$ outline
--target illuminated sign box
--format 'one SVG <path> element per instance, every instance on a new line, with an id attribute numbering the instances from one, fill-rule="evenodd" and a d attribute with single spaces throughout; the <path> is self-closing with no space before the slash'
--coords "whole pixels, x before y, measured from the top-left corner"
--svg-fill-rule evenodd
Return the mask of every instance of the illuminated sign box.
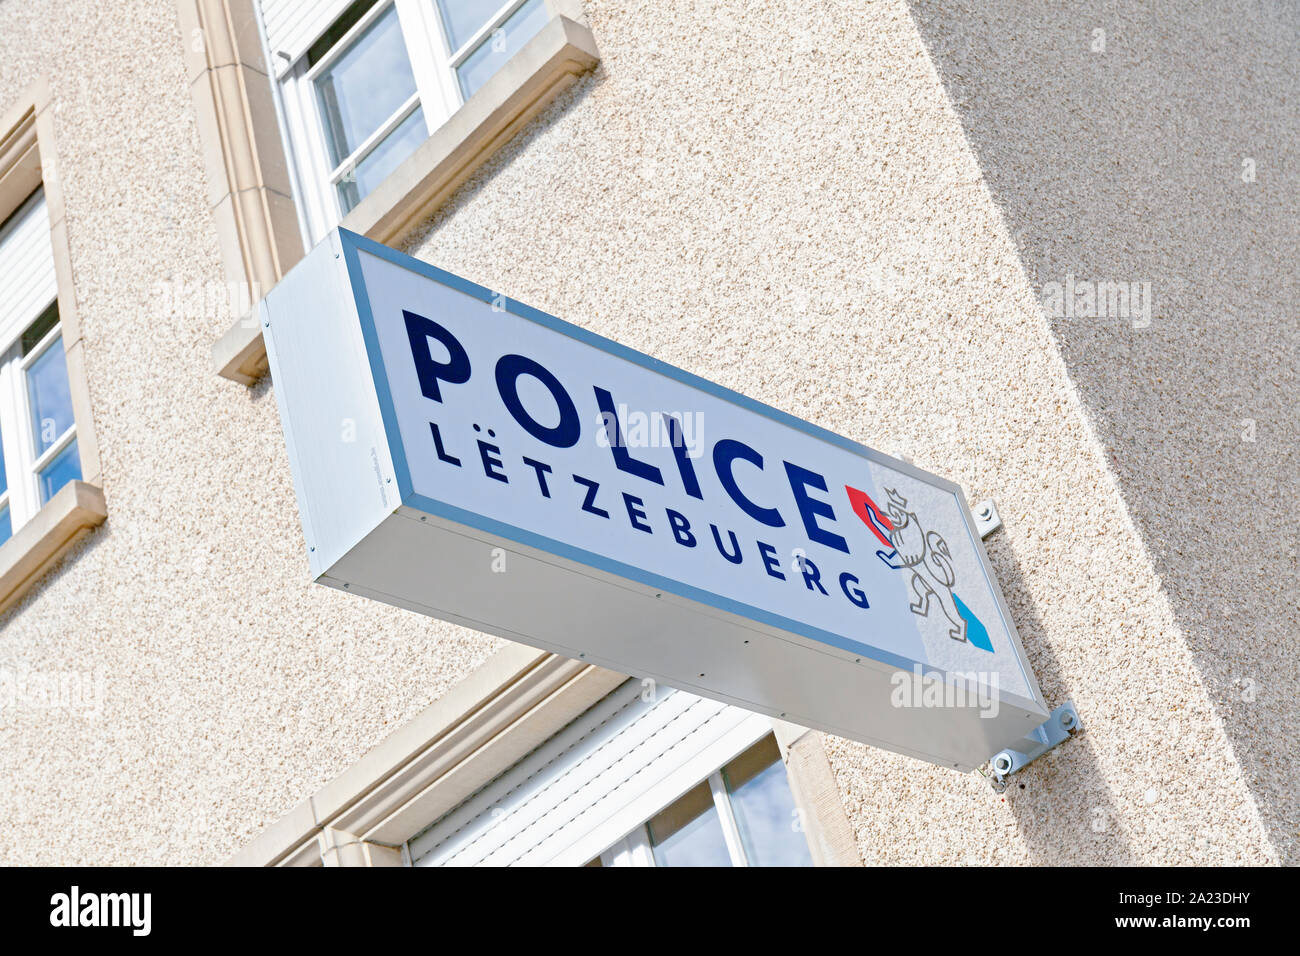
<path id="1" fill-rule="evenodd" d="M 972 769 L 1046 720 L 1047 712 L 958 486 L 349 232 L 332 233 L 264 299 L 260 312 L 314 579 L 329 586 L 950 767 Z"/>

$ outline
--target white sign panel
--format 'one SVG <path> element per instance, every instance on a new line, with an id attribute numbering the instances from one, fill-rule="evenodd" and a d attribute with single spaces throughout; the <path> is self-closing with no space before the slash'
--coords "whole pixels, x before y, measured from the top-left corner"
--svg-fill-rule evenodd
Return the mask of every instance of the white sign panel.
<path id="1" fill-rule="evenodd" d="M 606 666 L 951 766 L 973 767 L 1035 726 L 1047 715 L 958 486 L 368 240 L 340 230 L 314 251 L 263 303 L 262 316 L 315 576 L 328 584 Z"/>

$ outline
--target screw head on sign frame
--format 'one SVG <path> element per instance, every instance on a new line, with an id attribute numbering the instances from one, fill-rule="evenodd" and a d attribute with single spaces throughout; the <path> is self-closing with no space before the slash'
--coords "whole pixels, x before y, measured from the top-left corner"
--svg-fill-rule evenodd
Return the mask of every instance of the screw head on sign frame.
<path id="1" fill-rule="evenodd" d="M 986 537 L 1003 526 L 996 506 L 992 499 L 987 499 L 974 506 L 972 510 L 978 532 L 982 538 Z"/>

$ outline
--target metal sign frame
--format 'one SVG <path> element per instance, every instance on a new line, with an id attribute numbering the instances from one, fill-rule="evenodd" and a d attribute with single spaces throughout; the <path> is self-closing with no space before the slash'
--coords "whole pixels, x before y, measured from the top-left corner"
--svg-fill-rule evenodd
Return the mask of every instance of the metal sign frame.
<path id="1" fill-rule="evenodd" d="M 1048 713 L 959 485 L 944 479 L 346 230 L 335 230 L 263 300 L 260 312 L 315 581 L 619 670 L 952 767 L 972 769 L 1040 724 Z M 574 545 L 420 493 L 413 481 L 363 266 L 367 255 L 507 313 L 924 483 L 952 496 L 1007 637 L 1028 693 L 998 692 L 1003 716 L 971 722 L 950 708 L 883 711 L 878 701 L 900 672 L 920 668 L 928 679 L 948 680 L 942 669 Z M 604 633 L 563 635 L 565 607 L 548 607 L 543 587 L 579 590 L 602 611 L 588 616 L 605 629 L 613 618 L 603 610 L 610 601 L 658 618 L 664 627 L 685 627 L 695 639 L 657 655 L 603 649 Z M 411 562 L 441 561 L 448 550 L 487 545 L 523 559 L 523 575 L 493 582 L 499 604 L 480 598 L 463 609 L 449 605 L 484 586 L 452 561 L 444 562 L 445 587 L 435 600 L 425 600 L 432 585 L 407 578 Z M 750 680 L 705 677 L 732 668 L 745 671 L 745 654 L 711 652 L 715 634 L 746 648 L 760 643 L 783 663 L 756 669 Z M 799 681 L 800 674 L 821 681 L 826 695 L 850 695 L 861 702 L 864 720 L 853 719 L 838 698 L 836 720 L 817 713 L 818 688 Z M 536 602 L 539 633 L 531 633 L 510 602 Z M 793 667 L 798 688 L 787 702 L 772 684 Z M 358 439 L 343 446 L 331 435 L 343 420 L 354 422 Z M 856 680 L 842 679 L 842 673 L 873 675 Z"/>

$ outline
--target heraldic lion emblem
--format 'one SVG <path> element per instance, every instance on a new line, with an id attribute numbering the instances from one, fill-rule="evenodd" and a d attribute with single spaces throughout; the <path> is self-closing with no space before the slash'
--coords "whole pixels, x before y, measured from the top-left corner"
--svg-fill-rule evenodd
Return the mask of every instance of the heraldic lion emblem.
<path id="1" fill-rule="evenodd" d="M 965 642 L 967 638 L 967 621 L 958 610 L 953 591 L 956 579 L 950 551 L 944 538 L 936 531 L 926 532 L 915 513 L 907 509 L 907 499 L 894 490 L 885 488 L 888 498 L 885 510 L 890 521 L 889 539 L 900 565 L 889 564 L 912 572 L 911 587 L 916 600 L 909 607 L 917 616 L 928 617 L 932 602 L 937 603 L 951 625 L 948 633 L 952 639 Z"/>

